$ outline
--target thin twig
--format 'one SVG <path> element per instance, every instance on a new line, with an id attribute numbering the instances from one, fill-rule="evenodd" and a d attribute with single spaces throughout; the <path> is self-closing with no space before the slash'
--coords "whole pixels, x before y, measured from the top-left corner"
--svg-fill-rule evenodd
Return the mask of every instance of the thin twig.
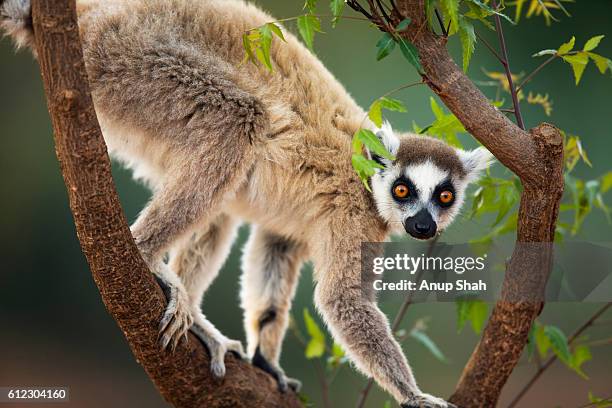
<path id="1" fill-rule="evenodd" d="M 443 20 L 437 8 L 435 10 L 435 14 L 441 29 L 444 37 L 448 37 L 448 31 L 446 31 Z"/>
<path id="2" fill-rule="evenodd" d="M 387 24 L 390 24 L 391 20 L 389 16 L 385 10 L 381 0 L 376 0 L 376 2 Z"/>
<path id="3" fill-rule="evenodd" d="M 514 109 L 500 108 L 497 109 L 501 112 L 508 113 L 515 113 Z"/>
<path id="4" fill-rule="evenodd" d="M 483 37 L 476 31 L 475 32 L 475 33 L 479 41 L 480 40 L 499 61 L 500 63 L 505 64 L 505 61 L 488 41 Z"/>
<path id="5" fill-rule="evenodd" d="M 372 15 L 365 10 L 359 3 L 358 1 L 354 0 L 347 0 L 346 3 L 348 6 L 359 13 L 363 14 L 368 20 L 372 20 Z"/>
<path id="6" fill-rule="evenodd" d="M 557 359 L 556 355 L 553 355 L 544 362 L 534 375 L 519 392 L 510 403 L 507 408 L 514 408 L 522 398 L 531 388 L 534 384 L 541 376 Z M 594 321 L 602 315 L 606 310 L 612 306 L 612 302 L 608 302 L 603 307 L 598 310 L 579 328 L 568 338 L 568 344 L 572 344 L 586 329 L 593 325 Z"/>
<path id="7" fill-rule="evenodd" d="M 519 92 L 523 87 L 525 85 L 532 80 L 534 76 L 538 73 L 546 66 L 551 62 L 557 58 L 557 54 L 554 54 L 549 58 L 542 63 L 532 72 L 517 86 L 516 91 Z"/>
<path id="8" fill-rule="evenodd" d="M 414 292 L 409 292 L 394 318 L 391 328 L 391 332 L 395 333 L 398 329 L 409 307 L 413 302 L 413 298 Z M 364 408 L 366 400 L 374 384 L 374 379 L 369 379 L 362 391 L 361 396 L 356 406 L 358 408 Z M 431 255 L 440 235 L 437 235 L 429 244 L 426 257 L 432 256 Z M 415 281 L 419 281 L 425 271 L 421 268 L 416 275 Z"/>
<path id="9" fill-rule="evenodd" d="M 601 339 L 590 341 L 583 344 L 590 347 L 595 347 L 604 346 L 612 344 L 612 338 L 608 338 L 604 339 Z"/>
<path id="10" fill-rule="evenodd" d="M 524 131 L 525 127 L 520 108 L 517 91 L 514 86 L 508 58 L 507 50 L 500 17 L 498 14 L 494 14 L 494 18 L 502 55 L 504 60 L 503 64 L 506 74 L 513 102 L 517 124 Z M 498 8 L 496 0 L 492 0 L 492 6 L 496 11 Z"/>

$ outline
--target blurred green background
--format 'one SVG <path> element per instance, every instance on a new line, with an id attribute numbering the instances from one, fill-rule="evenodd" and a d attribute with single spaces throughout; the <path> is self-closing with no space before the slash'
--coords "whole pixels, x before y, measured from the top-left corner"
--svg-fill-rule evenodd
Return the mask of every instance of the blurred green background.
<path id="1" fill-rule="evenodd" d="M 0 280 L 0 386 L 70 386 L 72 407 L 167 407 L 133 357 L 118 327 L 105 311 L 78 244 L 52 142 L 52 135 L 37 64 L 27 51 L 15 54 L 12 45 L 6 38 L 0 42 L 0 186 L 4 199 L 0 200 L 0 258 L 3 262 Z M 550 95 L 554 102 L 552 118 L 547 118 L 540 107 L 523 104 L 527 127 L 548 120 L 570 133 L 581 135 L 594 167 L 580 165 L 575 172 L 581 177 L 594 178 L 610 169 L 612 100 L 612 79 L 589 66 L 579 87 L 575 87 L 570 66 L 558 60 L 543 71 L 527 89 Z M 414 70 L 397 52 L 379 63 L 375 59 L 375 44 L 380 34 L 361 21 L 343 20 L 335 30 L 324 23 L 325 34 L 316 37 L 316 53 L 363 107 L 388 90 L 419 79 Z M 422 389 L 435 395 L 449 396 L 478 338 L 468 329 L 457 335 L 454 304 L 424 304 L 411 307 L 404 324 L 409 329 L 417 317 L 430 316 L 429 333 L 451 361 L 447 364 L 439 362 L 420 345 L 408 340 L 403 344 Z M 595 34 L 611 34 L 612 3 L 608 0 L 582 0 L 567 6 L 573 17 L 560 16 L 561 22 L 546 28 L 542 18 L 524 19 L 518 27 L 505 26 L 513 72 L 529 73 L 540 61 L 530 56 L 541 49 L 555 48 L 576 34 L 578 47 Z M 594 359 L 583 366 L 590 379 L 582 379 L 557 362 L 526 397 L 520 407 L 577 407 L 587 402 L 588 390 L 604 398 L 612 394 L 612 346 L 593 349 Z M 244 339 L 238 297 L 240 248 L 249 230 L 245 226 L 222 273 L 208 293 L 203 306 L 208 317 L 229 337 Z M 290 333 L 285 341 L 282 362 L 287 373 L 304 381 L 304 391 L 317 407 L 321 400 L 313 363 L 305 359 L 303 348 Z M 417 86 L 397 95 L 408 107 L 409 113 L 391 116 L 394 127 L 409 130 L 413 120 L 423 126 L 434 120 L 429 107 L 430 90 Z M 599 304 L 547 304 L 541 319 L 571 333 Z M 115 179 L 128 219 L 132 222 L 150 195 L 143 187 L 131 181 L 129 173 L 115 165 Z M 345 365 L 331 387 L 333 407 L 353 407 L 365 379 Z M 601 242 L 610 241 L 610 226 L 601 212 L 591 214 L 577 239 Z M 446 234 L 449 241 L 460 241 L 486 233 L 488 222 L 461 217 Z M 487 80 L 482 69 L 501 72 L 502 68 L 484 47 L 479 44 L 468 74 L 475 80 Z M 311 270 L 305 267 L 293 310 L 303 331 L 302 308 L 313 308 Z M 504 406 L 535 370 L 523 359 L 505 387 L 500 406 Z M 259 4 L 279 19 L 301 13 L 302 2 L 259 0 Z M 599 325 L 588 332 L 592 339 L 610 337 L 612 326 Z M 376 388 L 367 406 L 380 408 L 389 397 Z M 597 51 L 604 56 L 612 57 L 612 38 L 605 38 Z M 456 38 L 449 44 L 454 55 L 461 58 Z M 398 304 L 383 304 L 383 309 L 391 316 Z M 494 42 L 491 32 L 478 30 Z M 483 88 L 493 98 L 494 88 Z"/>

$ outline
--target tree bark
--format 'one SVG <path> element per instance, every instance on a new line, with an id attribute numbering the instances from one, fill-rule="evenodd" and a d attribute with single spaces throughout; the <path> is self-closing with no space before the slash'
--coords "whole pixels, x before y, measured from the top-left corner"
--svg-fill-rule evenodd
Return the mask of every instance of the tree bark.
<path id="1" fill-rule="evenodd" d="M 541 295 L 547 281 L 552 255 L 552 245 L 561 197 L 563 192 L 563 142 L 559 131 L 554 126 L 544 123 L 529 131 L 524 131 L 499 112 L 454 62 L 446 49 L 446 38 L 436 35 L 428 28 L 423 0 L 396 0 L 399 15 L 394 15 L 397 22 L 408 16 L 412 21 L 407 31 L 402 34 L 417 47 L 424 70 L 424 79 L 470 133 L 494 154 L 499 161 L 519 177 L 523 186 L 519 210 L 517 233 L 517 245 L 507 266 L 501 298 L 495 306 L 480 341 L 467 364 L 450 401 L 462 407 L 495 407 L 503 387 L 519 359 L 525 346 L 531 325 L 543 307 Z"/>
<path id="2" fill-rule="evenodd" d="M 209 357 L 205 348 L 191 333 L 187 342 L 182 342 L 174 353 L 161 351 L 158 342 L 158 325 L 166 305 L 164 295 L 143 260 L 133 240 L 114 187 L 109 159 L 93 106 L 83 60 L 74 0 L 33 0 L 33 22 L 39 61 L 55 136 L 56 152 L 67 189 L 78 237 L 105 306 L 121 328 L 137 360 L 141 364 L 164 398 L 174 406 L 187 408 L 208 407 L 302 407 L 294 392 L 280 393 L 274 379 L 262 371 L 230 355 L 226 358 L 227 372 L 225 379 L 219 382 L 213 380 L 209 370 Z"/>

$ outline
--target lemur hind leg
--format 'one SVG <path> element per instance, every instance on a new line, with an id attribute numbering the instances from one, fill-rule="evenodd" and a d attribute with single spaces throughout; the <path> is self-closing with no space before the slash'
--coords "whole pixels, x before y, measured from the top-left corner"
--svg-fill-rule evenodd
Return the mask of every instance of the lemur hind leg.
<path id="1" fill-rule="evenodd" d="M 172 250 L 169 263 L 170 269 L 176 272 L 186 289 L 189 299 L 194 322 L 191 331 L 205 344 L 211 355 L 211 370 L 216 377 L 223 377 L 225 373 L 224 358 L 226 352 L 231 351 L 246 359 L 247 357 L 242 345 L 239 341 L 229 339 L 216 329 L 214 325 L 207 320 L 201 309 L 202 297 L 217 275 L 228 255 L 235 237 L 238 224 L 235 219 L 225 214 L 221 214 L 211 223 L 206 228 L 199 230 L 186 240 Z"/>
<path id="2" fill-rule="evenodd" d="M 301 383 L 297 380 L 286 377 L 279 364 L 279 360 L 282 343 L 287 328 L 289 311 L 295 292 L 300 270 L 305 254 L 305 248 L 296 242 L 254 227 L 246 246 L 243 258 L 243 273 L 241 281 L 241 296 L 248 347 L 248 352 L 252 359 L 253 364 L 266 371 L 276 378 L 281 391 L 286 391 L 288 387 L 299 390 Z"/>
<path id="3" fill-rule="evenodd" d="M 160 344 L 163 349 L 176 347 L 180 339 L 192 325 L 194 319 L 192 303 L 186 288 L 176 272 L 163 262 L 163 255 L 174 243 L 194 232 L 196 227 L 209 224 L 211 219 L 217 216 L 223 197 L 227 192 L 237 188 L 239 183 L 243 181 L 246 173 L 246 167 L 250 167 L 252 160 L 248 153 L 248 146 L 241 146 L 233 151 L 222 165 L 214 172 L 202 171 L 202 169 L 210 170 L 213 161 L 217 161 L 216 157 L 196 155 L 193 159 L 198 164 L 190 167 L 157 192 L 132 227 L 132 232 L 139 250 L 154 274 L 168 286 L 170 297 L 166 311 L 160 322 Z"/>
<path id="4" fill-rule="evenodd" d="M 139 249 L 151 269 L 167 286 L 170 297 L 167 309 L 160 323 L 160 343 L 163 348 L 174 347 L 190 327 L 195 317 L 187 289 L 176 273 L 162 261 L 164 253 L 180 240 L 193 233 L 197 227 L 205 228 L 222 212 L 221 207 L 231 194 L 238 190 L 255 162 L 256 143 L 267 134 L 269 125 L 267 113 L 261 101 L 241 88 L 235 80 L 233 68 L 228 64 L 177 37 L 174 30 L 152 37 L 147 29 L 122 36 L 122 26 L 104 31 L 105 35 L 88 39 L 94 43 L 87 48 L 88 73 L 93 84 L 97 109 L 112 120 L 136 127 L 144 133 L 146 150 L 137 154 L 150 155 L 144 158 L 158 161 L 164 172 L 152 199 L 131 228 Z M 161 158 L 150 152 L 164 152 Z M 134 50 L 135 44 L 141 44 L 143 49 Z"/>

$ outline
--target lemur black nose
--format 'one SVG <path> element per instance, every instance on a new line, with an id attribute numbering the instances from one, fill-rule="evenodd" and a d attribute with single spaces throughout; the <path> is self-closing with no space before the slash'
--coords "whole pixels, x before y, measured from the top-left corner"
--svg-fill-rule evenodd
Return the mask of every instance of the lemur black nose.
<path id="1" fill-rule="evenodd" d="M 406 232 L 415 238 L 420 239 L 427 239 L 431 238 L 436 234 L 437 226 L 430 213 L 425 209 L 423 209 L 413 216 L 406 219 L 404 225 Z"/>
<path id="2" fill-rule="evenodd" d="M 417 222 L 415 222 L 415 230 L 420 233 L 425 234 L 431 229 L 431 225 Z"/>

